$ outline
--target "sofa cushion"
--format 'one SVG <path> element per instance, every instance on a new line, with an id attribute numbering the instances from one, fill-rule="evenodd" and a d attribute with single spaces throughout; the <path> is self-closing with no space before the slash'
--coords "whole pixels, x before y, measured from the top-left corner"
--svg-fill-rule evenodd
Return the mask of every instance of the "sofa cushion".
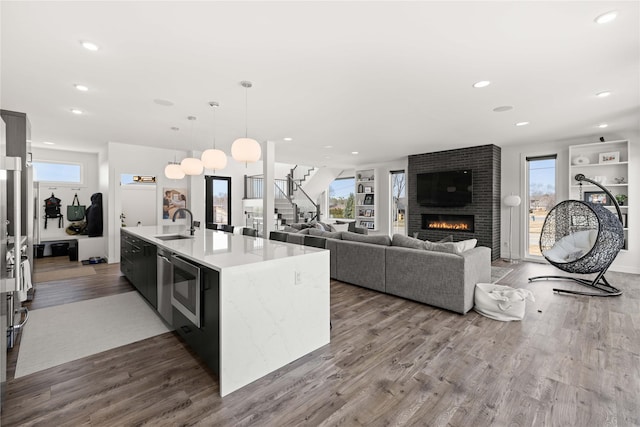
<path id="1" fill-rule="evenodd" d="M 308 229 L 308 233 L 313 236 L 317 236 L 327 238 L 338 239 L 342 239 L 342 232 L 334 232 L 326 231 L 315 228 L 310 228 L 312 229 Z"/>
<path id="2" fill-rule="evenodd" d="M 350 232 L 342 232 L 342 240 L 354 241 L 359 242 L 387 246 L 391 246 L 391 239 L 386 235 L 365 235 L 357 233 Z"/>
<path id="3" fill-rule="evenodd" d="M 442 243 L 426 241 L 424 243 L 424 248 L 428 250 L 449 253 L 459 255 L 466 251 L 474 248 L 477 243 L 477 239 L 471 239 L 458 242 L 448 242 Z"/>
<path id="4" fill-rule="evenodd" d="M 392 238 L 391 246 L 396 246 L 417 249 L 424 249 L 424 244 L 425 242 L 419 239 L 414 238 L 406 236 L 399 234 L 394 234 Z"/>

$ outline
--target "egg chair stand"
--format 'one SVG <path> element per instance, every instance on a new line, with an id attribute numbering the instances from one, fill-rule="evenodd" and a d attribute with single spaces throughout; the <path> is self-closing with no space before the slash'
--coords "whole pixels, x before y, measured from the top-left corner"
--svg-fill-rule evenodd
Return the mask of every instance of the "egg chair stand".
<path id="1" fill-rule="evenodd" d="M 544 222 L 540 238 L 540 248 L 544 257 L 549 263 L 566 272 L 576 274 L 589 274 L 598 273 L 593 280 L 577 277 L 549 275 L 529 278 L 529 282 L 540 280 L 567 280 L 575 282 L 598 292 L 588 292 L 553 288 L 553 292 L 580 295 L 605 297 L 622 295 L 621 291 L 610 284 L 604 275 L 624 245 L 624 236 L 622 224 L 622 216 L 618 203 L 611 193 L 600 184 L 587 178 L 581 173 L 575 176 L 581 187 L 580 194 L 582 194 L 582 183 L 587 182 L 599 187 L 611 200 L 617 212 L 617 216 L 601 204 L 572 200 L 563 201 L 552 208 Z M 573 246 L 579 239 L 593 241 L 589 248 L 577 248 Z M 563 247 L 565 259 L 551 255 L 556 246 Z"/>

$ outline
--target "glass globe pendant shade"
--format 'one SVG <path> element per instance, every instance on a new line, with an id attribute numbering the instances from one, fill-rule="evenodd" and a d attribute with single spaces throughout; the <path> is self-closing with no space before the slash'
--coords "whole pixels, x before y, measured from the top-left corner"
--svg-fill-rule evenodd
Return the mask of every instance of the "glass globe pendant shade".
<path id="1" fill-rule="evenodd" d="M 510 195 L 505 197 L 504 202 L 506 206 L 513 207 L 519 206 L 521 202 L 521 198 L 519 196 L 515 195 Z"/>
<path id="2" fill-rule="evenodd" d="M 165 171 L 165 176 L 170 179 L 177 179 L 175 180 L 181 179 L 185 177 L 185 174 L 182 169 L 180 165 L 176 163 L 169 163 L 165 168 L 164 173 Z"/>
<path id="3" fill-rule="evenodd" d="M 201 158 L 204 168 L 208 169 L 219 170 L 224 169 L 227 164 L 227 157 L 225 153 L 221 150 L 217 149 L 207 149 L 202 154 Z"/>
<path id="4" fill-rule="evenodd" d="M 256 162 L 260 159 L 261 153 L 261 148 L 259 143 L 254 139 L 244 137 L 246 138 L 239 138 L 234 141 L 231 147 L 231 154 L 234 160 L 241 162 L 250 163 Z"/>
<path id="5" fill-rule="evenodd" d="M 181 161 L 180 167 L 186 175 L 197 175 L 202 174 L 204 169 L 202 161 L 200 159 L 191 157 L 187 157 Z"/>

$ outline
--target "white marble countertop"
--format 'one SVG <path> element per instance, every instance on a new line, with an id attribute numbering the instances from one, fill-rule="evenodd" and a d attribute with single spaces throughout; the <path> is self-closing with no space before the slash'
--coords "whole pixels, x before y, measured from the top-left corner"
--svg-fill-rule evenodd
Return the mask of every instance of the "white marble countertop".
<path id="1" fill-rule="evenodd" d="M 219 271 L 223 269 L 235 267 L 267 261 L 319 252 L 325 250 L 306 246 L 241 235 L 206 229 L 196 230 L 194 237 L 190 236 L 184 225 L 157 226 L 127 227 L 122 230 L 139 237 L 157 246 L 168 250 L 192 260 L 200 264 Z M 160 240 L 156 236 L 179 234 L 190 238 L 174 240 Z"/>

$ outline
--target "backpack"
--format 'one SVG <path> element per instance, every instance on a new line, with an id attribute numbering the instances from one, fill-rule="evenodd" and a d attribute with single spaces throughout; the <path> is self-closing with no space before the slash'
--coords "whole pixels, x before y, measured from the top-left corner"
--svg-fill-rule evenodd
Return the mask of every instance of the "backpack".
<path id="1" fill-rule="evenodd" d="M 60 211 L 60 204 L 61 200 L 59 199 L 52 193 L 51 197 L 45 200 L 45 221 L 44 228 L 47 229 L 47 222 L 48 218 L 59 218 L 59 228 L 63 227 L 62 226 L 63 220 L 63 216 Z"/>

